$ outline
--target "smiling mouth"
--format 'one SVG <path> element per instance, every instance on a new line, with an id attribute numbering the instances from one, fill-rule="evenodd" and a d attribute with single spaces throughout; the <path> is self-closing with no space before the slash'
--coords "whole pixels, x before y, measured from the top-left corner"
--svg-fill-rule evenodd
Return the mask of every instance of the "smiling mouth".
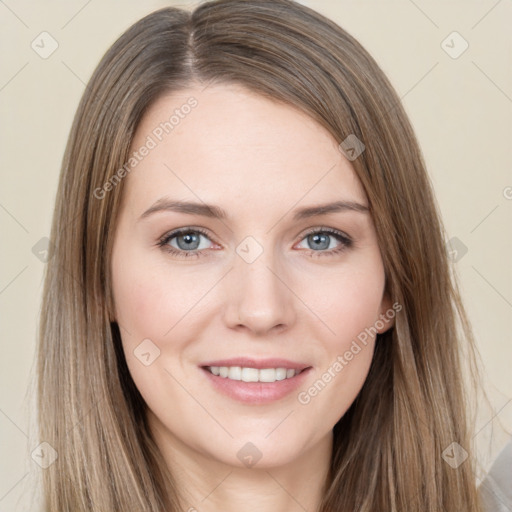
<path id="1" fill-rule="evenodd" d="M 259 369 L 250 367 L 230 366 L 232 367 L 222 366 L 204 366 L 203 368 L 212 374 L 220 377 L 235 381 L 269 383 L 290 379 L 301 373 L 309 368 L 299 369 L 290 369 L 278 367 L 276 368 L 265 368 Z"/>
<path id="2" fill-rule="evenodd" d="M 200 367 L 207 379 L 218 392 L 236 401 L 249 405 L 262 405 L 269 404 L 285 398 L 292 394 L 298 387 L 304 384 L 309 375 L 313 370 L 312 366 L 297 369 L 280 367 L 274 368 L 261 368 L 225 366 L 213 366 Z"/>

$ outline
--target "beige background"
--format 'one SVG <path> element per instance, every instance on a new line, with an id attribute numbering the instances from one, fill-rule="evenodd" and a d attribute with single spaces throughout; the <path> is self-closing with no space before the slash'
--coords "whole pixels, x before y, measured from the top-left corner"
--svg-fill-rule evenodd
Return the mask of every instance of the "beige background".
<path id="1" fill-rule="evenodd" d="M 512 306 L 511 237 L 512 213 L 512 35 L 510 31 L 512 4 L 509 0 L 472 1 L 380 0 L 313 0 L 305 3 L 336 21 L 362 43 L 376 59 L 395 86 L 415 127 L 444 217 L 449 238 L 457 237 L 468 251 L 455 263 L 467 307 L 472 319 L 487 376 L 486 385 L 492 405 L 480 408 L 476 440 L 481 450 L 480 460 L 486 468 L 506 440 L 500 422 L 512 432 L 512 347 L 510 329 Z M 0 307 L 2 318 L 0 369 L 0 512 L 30 509 L 26 499 L 35 465 L 30 455 L 34 447 L 29 435 L 29 411 L 33 409 L 28 386 L 33 375 L 33 360 L 44 263 L 31 251 L 41 238 L 48 236 L 61 159 L 74 112 L 87 80 L 106 49 L 128 26 L 152 10 L 167 5 L 193 6 L 185 2 L 118 0 L 49 1 L 1 0 L 0 9 L 1 66 L 0 71 L 0 110 L 2 119 L 0 213 L 2 253 L 0 272 Z M 59 43 L 56 51 L 44 60 L 30 45 L 45 30 Z M 456 59 L 442 48 L 442 42 L 456 30 L 470 46 Z M 444 46 L 453 54 L 462 48 L 463 41 L 450 36 Z"/>

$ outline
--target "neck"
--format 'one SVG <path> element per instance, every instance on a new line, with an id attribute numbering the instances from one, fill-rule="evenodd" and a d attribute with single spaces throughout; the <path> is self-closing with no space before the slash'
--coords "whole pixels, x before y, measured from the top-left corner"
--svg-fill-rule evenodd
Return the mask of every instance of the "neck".
<path id="1" fill-rule="evenodd" d="M 162 453 L 180 492 L 183 512 L 236 512 L 249 509 L 253 512 L 317 512 L 321 503 L 330 466 L 333 440 L 331 432 L 306 451 L 299 452 L 296 458 L 280 465 L 263 464 L 264 458 L 249 467 L 243 464 L 233 465 L 217 459 L 207 453 L 198 451 L 183 443 L 169 432 L 155 417 L 150 415 L 150 423 L 153 436 Z"/>

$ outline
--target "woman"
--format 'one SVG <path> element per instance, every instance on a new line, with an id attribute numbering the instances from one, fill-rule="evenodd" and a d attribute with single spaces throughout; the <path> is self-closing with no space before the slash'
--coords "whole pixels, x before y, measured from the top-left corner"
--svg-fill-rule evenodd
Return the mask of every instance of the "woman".
<path id="1" fill-rule="evenodd" d="M 343 29 L 310 9 L 287 0 L 223 0 L 202 4 L 192 13 L 172 8 L 162 9 L 135 23 L 107 52 L 89 82 L 74 121 L 64 159 L 52 230 L 54 252 L 47 269 L 38 357 L 40 436 L 59 456 L 44 472 L 45 510 L 104 511 L 260 510 L 375 511 L 479 511 L 459 353 L 474 354 L 472 334 L 447 262 L 443 229 L 418 144 L 395 91 L 370 55 Z"/>

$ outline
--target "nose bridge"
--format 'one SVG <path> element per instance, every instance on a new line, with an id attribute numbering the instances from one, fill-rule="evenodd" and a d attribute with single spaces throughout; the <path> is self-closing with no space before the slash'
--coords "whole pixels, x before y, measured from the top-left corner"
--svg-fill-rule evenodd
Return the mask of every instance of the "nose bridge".
<path id="1" fill-rule="evenodd" d="M 265 247 L 253 237 L 247 237 L 237 247 L 231 279 L 228 292 L 227 323 L 232 327 L 243 325 L 251 330 L 260 334 L 266 332 L 276 326 L 289 325 L 294 319 L 293 305 L 293 295 L 286 285 L 286 274 L 277 253 L 270 247 Z"/>

